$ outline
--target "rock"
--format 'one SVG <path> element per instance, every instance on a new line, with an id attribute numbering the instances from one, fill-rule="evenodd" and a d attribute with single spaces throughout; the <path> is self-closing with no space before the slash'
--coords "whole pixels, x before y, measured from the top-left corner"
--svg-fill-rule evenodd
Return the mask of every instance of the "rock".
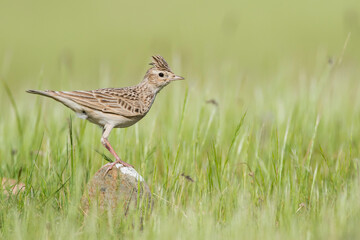
<path id="1" fill-rule="evenodd" d="M 17 195 L 19 192 L 23 192 L 25 189 L 25 184 L 14 179 L 2 178 L 1 182 L 2 188 L 3 193 L 8 196 L 11 194 L 13 195 Z"/>
<path id="2" fill-rule="evenodd" d="M 88 184 L 87 190 L 82 197 L 82 209 L 86 215 L 92 206 L 96 205 L 102 214 L 105 210 L 116 211 L 121 210 L 126 216 L 129 212 L 129 210 L 140 209 L 141 213 L 145 210 L 149 211 L 152 205 L 151 194 L 150 190 L 148 186 L 141 175 L 139 175 L 135 169 L 130 167 L 125 167 L 121 164 L 116 164 L 105 176 L 105 173 L 110 164 L 108 163 L 98 170 Z"/>

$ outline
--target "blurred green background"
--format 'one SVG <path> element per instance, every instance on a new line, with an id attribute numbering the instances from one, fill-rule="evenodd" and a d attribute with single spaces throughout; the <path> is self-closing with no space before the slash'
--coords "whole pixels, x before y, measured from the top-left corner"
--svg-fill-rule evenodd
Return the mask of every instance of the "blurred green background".
<path id="1" fill-rule="evenodd" d="M 1 76 L 11 85 L 19 83 L 21 92 L 26 88 L 34 88 L 34 83 L 28 79 L 36 75 L 45 74 L 44 87 L 107 87 L 98 85 L 99 74 L 107 70 L 111 73 L 109 85 L 122 86 L 137 82 L 142 76 L 151 55 L 156 54 L 164 55 L 174 70 L 181 64 L 184 69 L 179 69 L 191 82 L 196 77 L 203 81 L 211 81 L 206 79 L 213 69 L 231 64 L 240 72 L 246 72 L 250 74 L 267 74 L 278 70 L 278 66 L 285 62 L 292 62 L 306 68 L 313 69 L 316 59 L 337 56 L 341 53 L 346 37 L 351 31 L 351 37 L 345 53 L 345 60 L 358 63 L 360 59 L 360 2 L 356 0 L 336 1 L 268 1 L 261 0 L 249 1 L 69 1 L 8 1 L 0 0 L 0 50 Z M 61 85 L 62 74 L 70 74 L 75 82 L 70 85 Z M 226 84 L 231 79 L 212 79 Z"/>

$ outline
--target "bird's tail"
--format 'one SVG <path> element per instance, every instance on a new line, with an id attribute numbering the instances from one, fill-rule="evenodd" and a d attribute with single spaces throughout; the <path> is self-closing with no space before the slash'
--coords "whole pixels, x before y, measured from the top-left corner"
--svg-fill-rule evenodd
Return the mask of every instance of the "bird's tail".
<path id="1" fill-rule="evenodd" d="M 80 112 L 82 113 L 83 108 L 78 104 L 73 101 L 72 100 L 65 97 L 60 96 L 59 93 L 61 93 L 61 92 L 50 90 L 40 91 L 42 90 L 27 90 L 26 92 L 33 94 L 36 94 L 48 97 L 60 102 L 71 109 L 77 113 Z"/>
<path id="2" fill-rule="evenodd" d="M 42 95 L 44 96 L 53 98 L 54 97 L 54 93 L 56 92 L 49 90 L 44 91 L 36 90 L 27 90 L 26 92 L 28 93 Z"/>

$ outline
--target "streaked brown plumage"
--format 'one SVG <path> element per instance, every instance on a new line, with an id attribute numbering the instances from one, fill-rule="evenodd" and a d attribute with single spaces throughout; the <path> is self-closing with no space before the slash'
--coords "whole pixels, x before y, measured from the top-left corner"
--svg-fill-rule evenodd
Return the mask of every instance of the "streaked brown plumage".
<path id="1" fill-rule="evenodd" d="M 121 160 L 111 146 L 107 138 L 113 128 L 123 128 L 131 126 L 143 118 L 149 111 L 153 103 L 158 92 L 172 81 L 185 79 L 177 75 L 172 72 L 167 63 L 161 56 L 152 56 L 152 67 L 146 73 L 143 80 L 137 85 L 129 87 L 119 88 L 109 88 L 86 91 L 56 91 L 48 90 L 44 91 L 34 90 L 29 90 L 26 92 L 41 95 L 55 99 L 71 109 L 81 118 L 86 119 L 93 123 L 97 124 L 103 128 L 103 134 L 101 140 L 102 144 L 112 153 L 116 159 L 109 168 L 108 172 L 117 162 L 129 167 L 132 166 Z"/>

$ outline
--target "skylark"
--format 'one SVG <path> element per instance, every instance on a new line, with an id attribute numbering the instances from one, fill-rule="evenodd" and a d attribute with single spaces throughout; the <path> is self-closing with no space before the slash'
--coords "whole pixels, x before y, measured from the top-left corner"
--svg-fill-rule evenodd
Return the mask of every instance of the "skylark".
<path id="1" fill-rule="evenodd" d="M 137 85 L 129 87 L 119 88 L 107 88 L 88 91 L 56 91 L 48 90 L 44 91 L 34 90 L 29 90 L 26 92 L 41 95 L 55 99 L 74 111 L 80 118 L 89 120 L 89 121 L 102 127 L 103 131 L 101 142 L 116 159 L 109 167 L 106 172 L 107 173 L 115 164 L 119 163 L 127 167 L 132 167 L 131 165 L 121 160 L 108 141 L 108 136 L 113 128 L 126 128 L 136 123 L 144 117 L 150 109 L 159 91 L 171 82 L 177 80 L 183 80 L 184 78 L 174 74 L 163 57 L 159 56 L 152 56 L 152 66 L 146 73 L 142 81 Z"/>

